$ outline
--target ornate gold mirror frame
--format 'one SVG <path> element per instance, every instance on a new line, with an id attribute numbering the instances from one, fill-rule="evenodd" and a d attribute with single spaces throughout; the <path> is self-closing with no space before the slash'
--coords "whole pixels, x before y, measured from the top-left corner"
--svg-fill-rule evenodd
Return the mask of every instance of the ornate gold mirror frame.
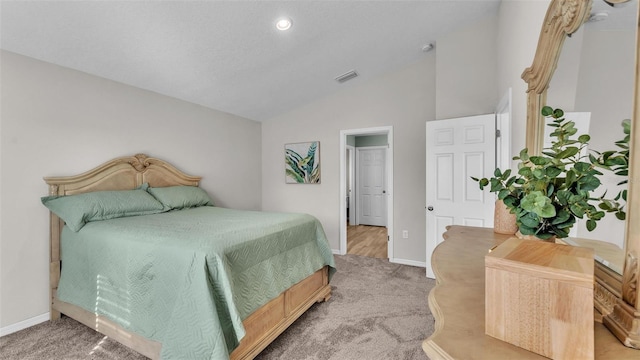
<path id="1" fill-rule="evenodd" d="M 640 41 L 636 30 L 636 47 L 635 90 L 631 136 L 630 161 L 628 191 L 625 254 L 625 261 L 622 276 L 614 273 L 596 263 L 595 305 L 597 310 L 601 313 L 603 322 L 625 346 L 640 349 L 640 297 L 638 293 L 640 286 L 640 263 L 638 259 L 640 252 L 640 145 L 640 126 L 636 125 L 640 115 L 640 76 L 639 57 Z M 523 72 L 522 78 L 528 84 L 527 99 L 526 145 L 531 153 L 540 153 L 542 149 L 545 122 L 539 111 L 546 102 L 547 89 L 557 65 L 565 38 L 575 32 L 588 18 L 591 10 L 592 0 L 552 0 L 547 11 L 540 35 L 533 64 Z M 630 0 L 606 0 L 610 3 L 622 3 Z"/>

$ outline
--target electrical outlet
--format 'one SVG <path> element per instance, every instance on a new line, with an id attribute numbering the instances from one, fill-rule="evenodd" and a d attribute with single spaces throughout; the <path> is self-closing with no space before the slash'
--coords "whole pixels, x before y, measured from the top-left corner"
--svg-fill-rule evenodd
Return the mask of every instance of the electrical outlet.
<path id="1" fill-rule="evenodd" d="M 408 230 L 403 230 L 402 232 L 402 236 L 404 239 L 408 239 L 409 237 L 409 235 Z"/>

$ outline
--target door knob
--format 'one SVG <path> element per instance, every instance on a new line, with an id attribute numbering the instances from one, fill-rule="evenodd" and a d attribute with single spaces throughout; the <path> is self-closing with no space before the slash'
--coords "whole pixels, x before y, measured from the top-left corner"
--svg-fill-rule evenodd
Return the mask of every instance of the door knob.
<path id="1" fill-rule="evenodd" d="M 434 210 L 433 206 L 428 206 L 427 209 L 429 211 L 433 211 Z"/>

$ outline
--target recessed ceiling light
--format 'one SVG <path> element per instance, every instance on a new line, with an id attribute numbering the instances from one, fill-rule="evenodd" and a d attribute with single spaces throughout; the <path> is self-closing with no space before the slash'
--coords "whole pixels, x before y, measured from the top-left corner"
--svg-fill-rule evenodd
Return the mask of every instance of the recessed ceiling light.
<path id="1" fill-rule="evenodd" d="M 281 31 L 285 31 L 291 28 L 292 26 L 292 20 L 289 18 L 281 18 L 276 21 L 276 28 Z"/>

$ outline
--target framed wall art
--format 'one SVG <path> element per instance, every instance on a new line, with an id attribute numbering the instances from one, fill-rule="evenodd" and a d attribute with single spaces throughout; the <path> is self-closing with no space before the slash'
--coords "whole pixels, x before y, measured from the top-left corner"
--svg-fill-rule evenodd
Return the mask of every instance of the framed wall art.
<path id="1" fill-rule="evenodd" d="M 320 184 L 320 146 L 319 141 L 285 144 L 285 178 L 287 184 Z"/>

